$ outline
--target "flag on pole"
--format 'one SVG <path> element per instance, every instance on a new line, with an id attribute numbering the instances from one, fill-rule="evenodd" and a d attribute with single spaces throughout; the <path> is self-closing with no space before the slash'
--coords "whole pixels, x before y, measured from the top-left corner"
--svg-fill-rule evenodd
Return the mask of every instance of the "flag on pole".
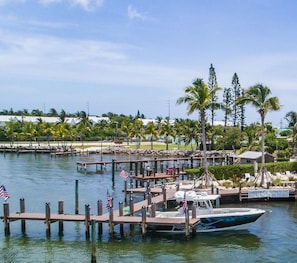
<path id="1" fill-rule="evenodd" d="M 10 197 L 7 191 L 6 190 L 6 189 L 3 184 L 2 186 L 1 184 L 0 189 L 0 196 L 4 198 L 5 200 L 5 201 Z"/>
<path id="2" fill-rule="evenodd" d="M 106 208 L 109 209 L 112 207 L 113 207 L 113 201 L 111 196 L 110 195 L 108 189 L 107 191 L 107 201 Z"/>
<path id="3" fill-rule="evenodd" d="M 129 177 L 129 173 L 127 171 L 123 170 L 120 172 L 120 176 L 125 179 L 127 179 Z"/>

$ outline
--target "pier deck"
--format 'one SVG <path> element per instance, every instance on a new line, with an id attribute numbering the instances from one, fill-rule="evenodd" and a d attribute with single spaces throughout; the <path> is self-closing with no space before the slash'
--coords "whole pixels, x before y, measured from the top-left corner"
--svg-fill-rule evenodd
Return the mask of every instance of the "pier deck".
<path id="1" fill-rule="evenodd" d="M 69 214 L 59 213 L 59 214 L 47 212 L 43 213 L 35 213 L 23 212 L 9 213 L 8 202 L 4 206 L 4 216 L 1 216 L 0 218 L 4 220 L 6 229 L 5 233 L 10 233 L 9 226 L 9 222 L 20 220 L 24 221 L 29 220 L 34 220 L 45 221 L 49 228 L 51 223 L 58 222 L 85 222 L 87 229 L 91 221 L 98 223 L 108 223 L 113 225 L 120 224 L 140 224 L 148 226 L 159 225 L 177 225 L 186 226 L 186 224 L 191 228 L 195 227 L 199 222 L 199 218 L 189 218 L 187 221 L 186 218 L 161 218 L 137 216 L 132 215 L 130 209 L 132 207 L 128 206 L 124 207 L 121 211 L 112 209 L 107 213 L 101 215 L 83 214 Z M 133 213 L 139 212 L 143 209 L 148 206 L 148 200 L 144 200 L 133 204 Z M 150 199 L 152 203 L 156 204 L 164 202 L 164 197 L 161 189 L 155 189 L 158 194 Z M 169 188 L 166 192 L 166 198 L 171 198 L 174 196 L 175 190 Z"/>

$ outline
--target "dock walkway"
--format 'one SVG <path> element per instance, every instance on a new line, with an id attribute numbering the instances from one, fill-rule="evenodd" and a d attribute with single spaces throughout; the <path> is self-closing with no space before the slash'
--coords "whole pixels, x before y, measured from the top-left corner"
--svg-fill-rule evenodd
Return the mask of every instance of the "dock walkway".
<path id="1" fill-rule="evenodd" d="M 150 205 L 148 199 L 135 203 L 132 203 L 132 210 L 130 202 L 130 206 L 122 207 L 116 210 L 110 209 L 108 213 L 95 215 L 89 213 L 89 209 L 86 209 L 86 214 L 78 214 L 50 213 L 49 203 L 46 203 L 45 213 L 35 213 L 23 212 L 9 213 L 9 203 L 4 203 L 4 216 L 0 217 L 4 221 L 5 227 L 5 234 L 10 236 L 10 222 L 21 220 L 22 222 L 22 229 L 25 233 L 25 227 L 24 225 L 26 220 L 31 220 L 44 221 L 46 225 L 46 233 L 50 234 L 50 224 L 56 222 L 63 224 L 63 222 L 84 222 L 86 226 L 86 233 L 89 233 L 89 228 L 92 222 L 101 224 L 104 223 L 108 223 L 110 233 L 112 233 L 115 225 L 131 224 L 133 225 L 138 224 L 142 226 L 142 233 L 146 232 L 147 227 L 159 225 L 179 225 L 185 227 L 186 236 L 189 237 L 189 229 L 194 229 L 199 222 L 198 218 L 173 218 L 166 218 L 146 217 L 146 208 Z M 159 204 L 166 201 L 166 198 L 171 198 L 174 196 L 175 190 L 170 189 L 166 191 L 165 197 L 160 188 L 157 195 L 151 198 L 151 204 Z M 144 211 L 141 216 L 135 216 L 135 213 L 140 211 Z M 63 231 L 63 226 L 59 226 L 59 233 Z"/>

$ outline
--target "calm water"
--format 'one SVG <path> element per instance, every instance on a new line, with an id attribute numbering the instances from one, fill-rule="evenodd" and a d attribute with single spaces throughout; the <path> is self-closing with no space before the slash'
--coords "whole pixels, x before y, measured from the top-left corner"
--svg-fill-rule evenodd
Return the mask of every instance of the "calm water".
<path id="1" fill-rule="evenodd" d="M 133 232 L 126 225 L 124 237 L 120 235 L 119 227 L 115 228 L 115 235 L 111 238 L 108 233 L 108 226 L 104 224 L 104 235 L 97 240 L 97 262 L 223 262 L 296 262 L 297 254 L 297 207 L 296 202 L 271 202 L 269 203 L 251 203 L 242 205 L 265 209 L 267 213 L 245 231 L 235 231 L 220 233 L 200 234 L 186 241 L 183 235 L 149 235 L 145 238 L 141 237 L 140 230 L 136 227 Z M 102 175 L 95 172 L 95 167 L 89 169 L 89 173 L 85 174 L 77 171 L 75 162 L 82 157 L 51 157 L 47 155 L 29 155 L 0 154 L 0 183 L 5 185 L 11 197 L 9 201 L 11 212 L 19 211 L 19 198 L 25 198 L 26 212 L 45 212 L 45 202 L 50 202 L 52 214 L 58 211 L 58 200 L 64 200 L 64 213 L 74 213 L 75 179 L 79 179 L 79 207 L 80 213 L 84 213 L 84 204 L 90 204 L 92 213 L 96 213 L 97 200 L 102 199 L 105 208 L 107 188 L 113 197 L 115 204 L 124 200 L 123 189 L 123 179 L 117 174 L 113 185 L 109 166 Z M 91 243 L 85 240 L 85 228 L 83 223 L 64 223 L 64 237 L 58 237 L 58 224 L 51 224 L 51 238 L 47 239 L 45 232 L 45 224 L 41 222 L 27 221 L 25 237 L 21 232 L 20 221 L 10 223 L 11 231 L 10 237 L 3 237 L 4 224 L 0 222 L 0 262 L 91 262 Z M 120 160 L 126 157 L 114 156 L 103 156 L 104 160 L 116 159 Z M 100 160 L 100 156 L 95 155 L 90 157 Z M 3 215 L 3 207 L 0 207 L 0 214 Z"/>

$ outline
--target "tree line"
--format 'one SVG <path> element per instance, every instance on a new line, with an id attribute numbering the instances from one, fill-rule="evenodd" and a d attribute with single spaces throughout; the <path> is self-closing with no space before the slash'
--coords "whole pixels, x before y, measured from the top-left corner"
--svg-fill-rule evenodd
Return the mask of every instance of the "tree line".
<path id="1" fill-rule="evenodd" d="M 145 116 L 138 111 L 136 116 L 111 113 L 102 114 L 102 117 L 108 117 L 109 121 L 103 120 L 97 123 L 92 123 L 85 111 L 79 111 L 75 113 L 67 113 L 63 110 L 59 113 L 53 108 L 47 113 L 35 108 L 31 113 L 27 110 L 15 111 L 11 110 L 1 110 L 0 115 L 41 116 L 59 117 L 59 121 L 55 124 L 43 122 L 40 118 L 37 123 L 17 121 L 10 121 L 0 128 L 0 137 L 2 141 L 9 140 L 12 144 L 17 141 L 59 141 L 64 142 L 68 141 L 101 140 L 113 140 L 117 142 L 128 142 L 135 141 L 139 143 L 144 140 L 150 141 L 152 150 L 154 142 L 160 139 L 165 142 L 167 150 L 169 144 L 173 143 L 179 148 L 189 145 L 192 149 L 209 150 L 264 150 L 280 158 L 288 158 L 296 155 L 297 113 L 292 111 L 286 114 L 285 118 L 288 122 L 289 129 L 281 133 L 281 137 L 271 123 L 265 123 L 265 117 L 268 111 L 280 108 L 278 98 L 270 98 L 271 90 L 262 84 L 258 84 L 245 90 L 241 87 L 238 75 L 234 73 L 230 88 L 223 88 L 223 102 L 218 102 L 218 93 L 221 89 L 218 85 L 215 70 L 212 63 L 209 69 L 209 77 L 207 85 L 202 79 L 197 79 L 189 86 L 184 89 L 185 95 L 177 99 L 177 104 L 185 103 L 188 105 L 187 112 L 190 116 L 195 110 L 199 112 L 200 118 L 196 120 L 188 119 L 175 119 L 173 123 L 168 118 L 156 117 L 156 119 L 144 125 L 143 120 Z M 261 123 L 245 124 L 245 107 L 247 103 L 254 105 L 261 117 Z M 214 122 L 217 110 L 224 110 L 224 125 L 215 126 Z M 76 117 L 80 120 L 76 125 L 71 125 L 65 121 L 67 117 Z M 209 113 L 210 121 L 207 121 L 207 113 Z M 231 121 L 232 127 L 228 125 Z"/>

